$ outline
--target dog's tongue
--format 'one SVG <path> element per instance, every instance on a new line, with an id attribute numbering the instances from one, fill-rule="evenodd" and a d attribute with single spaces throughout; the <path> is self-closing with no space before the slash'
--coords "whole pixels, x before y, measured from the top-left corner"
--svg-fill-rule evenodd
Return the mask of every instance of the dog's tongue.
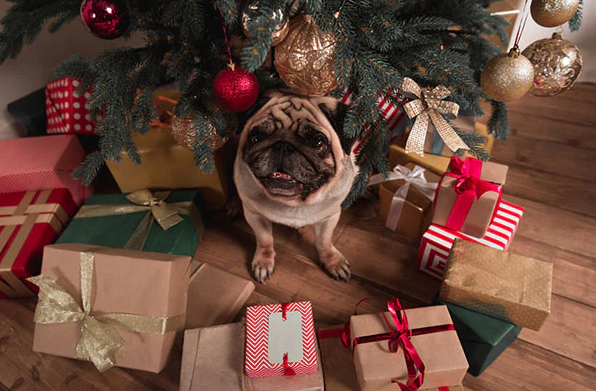
<path id="1" fill-rule="evenodd" d="M 272 174 L 271 173 L 271 178 L 275 179 L 292 180 L 293 178 L 289 175 L 285 173 L 282 173 L 278 171 L 277 171 Z"/>

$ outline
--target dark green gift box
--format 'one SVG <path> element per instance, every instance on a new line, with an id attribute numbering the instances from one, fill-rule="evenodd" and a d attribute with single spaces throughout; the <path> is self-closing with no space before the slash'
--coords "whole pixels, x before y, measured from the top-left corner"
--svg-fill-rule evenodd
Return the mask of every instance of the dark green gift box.
<path id="1" fill-rule="evenodd" d="M 522 327 L 449 303 L 442 302 L 436 296 L 433 301 L 436 304 L 442 304 L 447 306 L 457 333 L 469 364 L 469 371 L 473 376 L 478 376 L 495 361 L 498 356 L 517 338 L 522 329 Z"/>
<path id="2" fill-rule="evenodd" d="M 203 215 L 199 212 L 201 203 L 197 190 L 182 190 L 150 193 L 146 190 L 129 194 L 139 196 L 146 202 L 136 204 L 127 198 L 128 194 L 93 195 L 86 202 L 61 235 L 56 243 L 78 243 L 172 254 L 194 256 L 204 230 Z M 164 216 L 158 222 L 154 216 Z M 165 230 L 160 224 L 166 226 L 171 225 Z"/>

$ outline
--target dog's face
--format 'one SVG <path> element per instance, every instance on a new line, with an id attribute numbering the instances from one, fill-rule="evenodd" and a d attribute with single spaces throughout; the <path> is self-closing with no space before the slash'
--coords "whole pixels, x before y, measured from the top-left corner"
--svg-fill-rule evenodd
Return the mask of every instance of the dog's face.
<path id="1" fill-rule="evenodd" d="M 334 98 L 301 96 L 289 92 L 271 91 L 263 98 L 267 101 L 247 122 L 241 135 L 239 150 L 242 151 L 242 158 L 249 167 L 268 195 L 274 198 L 286 198 L 304 200 L 315 194 L 331 181 L 341 169 L 346 155 L 340 137 L 346 108 Z M 344 146 L 349 151 L 350 141 L 345 141 Z"/>

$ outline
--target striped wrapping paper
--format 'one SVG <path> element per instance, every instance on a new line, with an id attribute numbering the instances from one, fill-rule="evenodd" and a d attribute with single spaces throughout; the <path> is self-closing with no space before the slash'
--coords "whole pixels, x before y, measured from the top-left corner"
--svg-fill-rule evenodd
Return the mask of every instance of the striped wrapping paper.
<path id="1" fill-rule="evenodd" d="M 440 226 L 435 224 L 431 225 L 423 236 L 417 259 L 417 265 L 420 270 L 438 279 L 442 280 L 445 269 L 446 262 L 455 238 L 459 238 L 481 244 L 490 247 L 506 251 L 509 247 L 524 212 L 524 208 L 505 201 L 500 201 L 496 209 L 495 215 L 484 237 L 480 238 L 475 237 Z"/>
<path id="2" fill-rule="evenodd" d="M 286 370 L 290 368 L 292 373 L 296 374 L 317 373 L 317 350 L 311 301 L 300 302 L 255 306 L 248 307 L 246 313 L 246 331 L 245 370 L 248 377 L 252 378 L 282 376 L 286 374 Z M 287 358 L 287 366 L 283 364 L 285 354 Z M 283 319 L 285 313 L 286 319 Z M 278 325 L 276 328 L 274 322 Z"/>

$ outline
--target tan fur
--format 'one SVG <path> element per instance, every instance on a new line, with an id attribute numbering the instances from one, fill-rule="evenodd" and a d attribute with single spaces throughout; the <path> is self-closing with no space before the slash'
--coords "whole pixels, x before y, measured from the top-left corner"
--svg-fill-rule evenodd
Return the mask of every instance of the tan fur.
<path id="1" fill-rule="evenodd" d="M 334 110 L 337 104 L 336 99 L 321 97 L 306 97 L 284 94 L 280 92 L 270 92 L 271 99 L 246 124 L 240 136 L 239 145 L 234 167 L 234 179 L 247 221 L 255 233 L 257 241 L 257 247 L 252 264 L 254 277 L 262 283 L 269 278 L 273 272 L 275 252 L 273 246 L 272 222 L 294 227 L 314 226 L 317 248 L 321 262 L 335 278 L 347 281 L 350 277 L 349 263 L 333 245 L 331 238 L 341 212 L 341 205 L 351 189 L 357 170 L 353 157 L 343 153 L 338 135 L 319 108 L 319 104 L 324 104 Z M 290 109 L 290 116 L 282 112 L 289 105 L 302 107 L 301 115 L 307 115 L 309 121 L 319 125 L 317 129 L 325 134 L 329 140 L 336 170 L 335 174 L 327 183 L 304 199 L 300 197 L 286 197 L 273 195 L 261 184 L 243 158 L 243 152 L 247 139 L 247 133 L 256 125 L 272 114 L 285 128 L 292 129 L 292 123 L 297 120 Z"/>

